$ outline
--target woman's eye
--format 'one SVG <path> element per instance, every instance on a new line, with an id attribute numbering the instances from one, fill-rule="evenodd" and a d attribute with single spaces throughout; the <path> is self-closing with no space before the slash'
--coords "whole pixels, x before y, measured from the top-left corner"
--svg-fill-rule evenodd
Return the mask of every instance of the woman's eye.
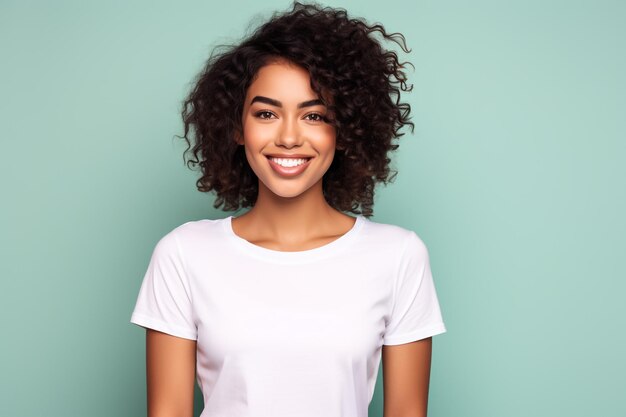
<path id="1" fill-rule="evenodd" d="M 271 112 L 267 111 L 260 111 L 256 113 L 255 116 L 261 119 L 269 119 L 273 115 Z"/>
<path id="2" fill-rule="evenodd" d="M 324 117 L 320 114 L 316 113 L 312 113 L 310 114 L 309 114 L 305 117 L 312 117 L 312 118 L 308 120 L 316 121 L 323 121 L 324 119 Z"/>

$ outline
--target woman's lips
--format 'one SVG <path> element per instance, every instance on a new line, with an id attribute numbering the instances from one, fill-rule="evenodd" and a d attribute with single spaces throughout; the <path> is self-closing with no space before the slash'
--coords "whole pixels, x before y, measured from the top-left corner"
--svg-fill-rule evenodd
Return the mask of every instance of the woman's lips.
<path id="1" fill-rule="evenodd" d="M 300 165 L 292 167 L 286 167 L 282 166 L 275 162 L 269 157 L 267 157 L 270 165 L 274 171 L 282 176 L 289 177 L 297 176 L 303 172 L 308 166 L 313 158 L 309 158 L 307 161 Z"/>

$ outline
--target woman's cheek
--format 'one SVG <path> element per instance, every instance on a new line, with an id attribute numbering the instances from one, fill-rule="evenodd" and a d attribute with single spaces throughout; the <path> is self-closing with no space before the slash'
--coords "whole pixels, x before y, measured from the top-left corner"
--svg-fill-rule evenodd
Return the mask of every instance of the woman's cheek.
<path id="1" fill-rule="evenodd" d="M 247 127 L 246 136 L 250 142 L 260 144 L 267 141 L 272 139 L 275 129 L 274 125 L 267 123 L 257 123 L 251 122 Z"/>

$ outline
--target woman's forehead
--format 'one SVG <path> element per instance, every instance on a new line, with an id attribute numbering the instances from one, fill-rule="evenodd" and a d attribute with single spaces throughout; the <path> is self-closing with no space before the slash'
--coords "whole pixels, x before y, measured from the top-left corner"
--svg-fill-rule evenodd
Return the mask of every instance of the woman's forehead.
<path id="1" fill-rule="evenodd" d="M 295 65 L 275 63 L 275 64 L 269 64 L 262 67 L 248 89 L 246 98 L 249 105 L 254 97 L 259 96 L 268 98 L 289 105 L 320 98 L 311 87 L 309 73 L 303 68 Z"/>

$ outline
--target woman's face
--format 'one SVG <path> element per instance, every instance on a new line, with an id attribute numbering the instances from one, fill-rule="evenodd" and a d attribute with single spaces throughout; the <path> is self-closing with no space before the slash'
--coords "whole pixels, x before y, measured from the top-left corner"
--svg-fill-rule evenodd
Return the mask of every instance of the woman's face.
<path id="1" fill-rule="evenodd" d="M 310 77 L 305 69 L 283 61 L 263 66 L 248 89 L 242 115 L 243 137 L 238 139 L 238 143 L 245 146 L 245 151 L 248 162 L 260 181 L 259 187 L 265 187 L 275 194 L 282 197 L 295 197 L 317 185 L 320 191 L 322 178 L 330 166 L 334 157 L 336 136 L 334 127 L 324 121 L 327 110 L 310 86 Z"/>

